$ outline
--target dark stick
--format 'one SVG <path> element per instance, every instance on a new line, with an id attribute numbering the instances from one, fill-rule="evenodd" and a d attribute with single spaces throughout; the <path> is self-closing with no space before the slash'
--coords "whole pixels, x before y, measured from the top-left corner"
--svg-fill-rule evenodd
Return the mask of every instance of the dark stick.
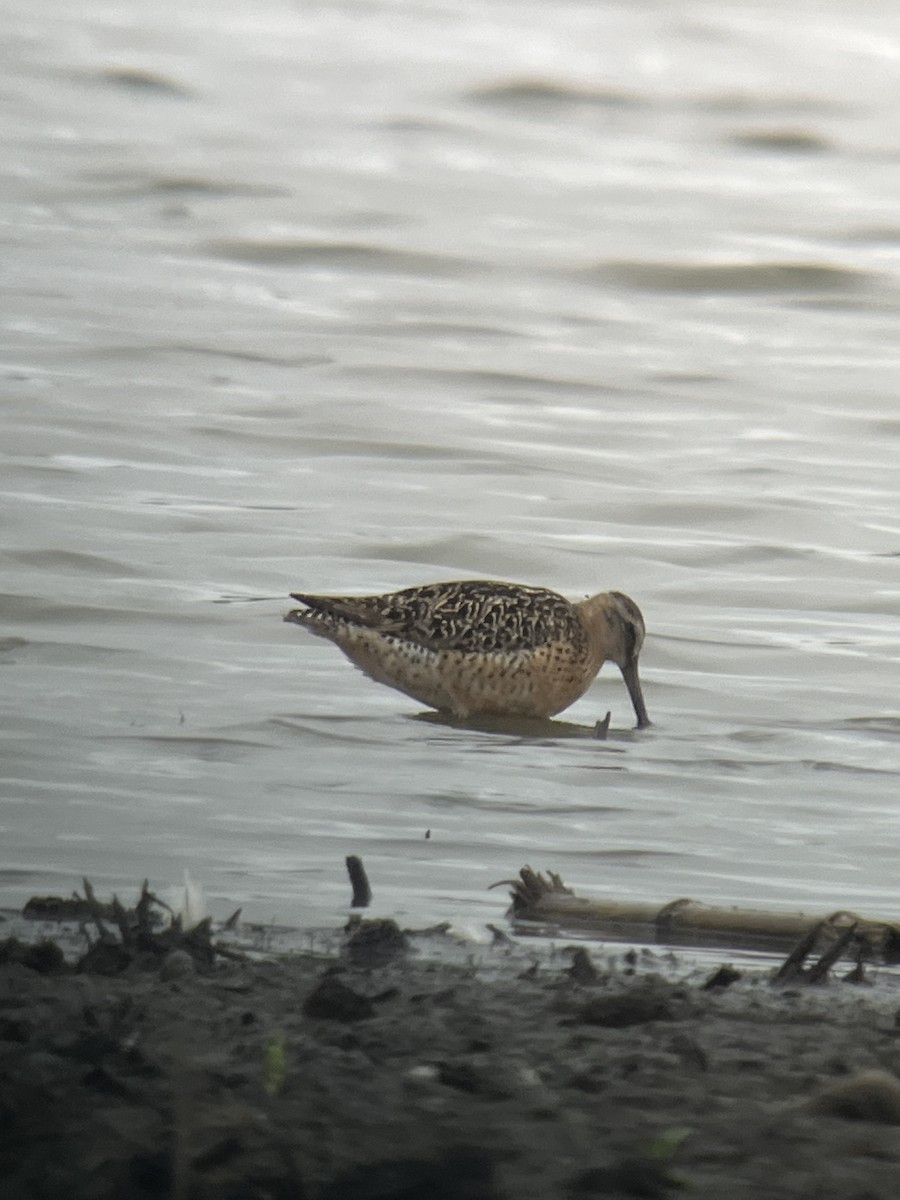
<path id="1" fill-rule="evenodd" d="M 773 982 L 785 982 L 793 980 L 802 975 L 804 962 L 812 951 L 822 932 L 824 922 L 819 922 L 802 937 L 778 969 L 773 978 Z"/>
<path id="2" fill-rule="evenodd" d="M 819 983 L 826 979 L 829 971 L 841 956 L 846 947 L 853 941 L 857 931 L 857 925 L 855 924 L 844 929 L 836 939 L 831 947 L 821 956 L 819 961 L 809 969 L 809 983 Z"/>
<path id="3" fill-rule="evenodd" d="M 372 897 L 371 888 L 361 859 L 357 856 L 351 855 L 346 857 L 346 864 L 353 891 L 351 903 L 351 907 L 358 908 L 368 907 Z"/>

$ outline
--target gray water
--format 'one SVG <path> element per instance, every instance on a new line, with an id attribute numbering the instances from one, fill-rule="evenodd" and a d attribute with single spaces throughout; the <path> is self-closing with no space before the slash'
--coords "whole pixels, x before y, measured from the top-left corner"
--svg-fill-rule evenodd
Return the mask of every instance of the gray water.
<path id="1" fill-rule="evenodd" d="M 527 862 L 604 896 L 867 910 L 895 917 L 900 831 L 900 336 L 900 18 L 891 6 L 757 4 L 382 0 L 291 4 L 4 0 L 0 188 L 2 224 L 2 842 L 0 904 L 75 887 L 85 872 L 102 891 L 201 879 L 214 911 L 305 924 L 339 920 L 348 899 L 344 855 L 364 857 L 380 911 L 410 922 L 501 919 L 505 895 L 485 890 Z M 417 718 L 416 703 L 367 681 L 330 646 L 281 621 L 290 589 L 368 592 L 475 574 L 542 584 L 575 596 L 614 587 L 636 598 L 649 624 L 642 678 L 654 729 L 638 734 L 619 673 L 609 665 L 564 721 L 587 726 L 612 709 L 610 740 L 485 734 Z"/>

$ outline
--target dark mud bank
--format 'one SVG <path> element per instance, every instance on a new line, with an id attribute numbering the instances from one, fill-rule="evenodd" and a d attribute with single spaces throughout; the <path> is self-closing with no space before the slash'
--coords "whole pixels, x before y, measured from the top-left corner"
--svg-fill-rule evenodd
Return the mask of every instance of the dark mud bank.
<path id="1" fill-rule="evenodd" d="M 351 953 L 203 962 L 180 948 L 140 958 L 111 974 L 72 969 L 52 950 L 10 952 L 0 968 L 0 1166 L 4 1200 L 189 1198 L 199 1200 L 534 1200 L 574 1196 L 689 1196 L 895 1200 L 900 1171 L 900 1053 L 897 981 L 887 973 L 870 988 L 841 984 L 773 989 L 767 972 L 750 973 L 727 987 L 704 988 L 709 972 L 665 954 L 556 952 L 539 958 L 520 946 L 498 945 L 464 966 L 415 955 L 382 931 Z"/>

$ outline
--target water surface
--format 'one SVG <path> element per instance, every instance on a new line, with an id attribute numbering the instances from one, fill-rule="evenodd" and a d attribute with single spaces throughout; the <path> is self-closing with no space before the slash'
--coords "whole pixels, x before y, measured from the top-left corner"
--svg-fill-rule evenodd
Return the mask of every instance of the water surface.
<path id="1" fill-rule="evenodd" d="M 204 882 L 214 910 L 305 924 L 338 920 L 348 899 L 344 855 L 364 857 L 380 911 L 408 922 L 500 919 L 504 895 L 485 889 L 526 862 L 608 895 L 895 913 L 895 866 L 900 845 L 900 504 L 898 126 L 895 53 L 900 26 L 836 1 L 809 12 L 767 2 L 750 10 L 690 0 L 675 5 L 406 2 L 136 6 L 93 0 L 66 14 L 46 0 L 0 0 L 6 33 L 0 203 L 4 238 L 2 402 L 2 904 L 73 888 L 85 872 L 101 891 L 178 881 L 185 868 Z M 289 590 L 373 591 L 474 574 L 545 584 L 574 596 L 616 587 L 639 601 L 649 628 L 642 672 L 654 729 L 636 734 L 623 683 L 611 666 L 564 719 L 586 727 L 612 709 L 609 740 L 488 734 L 420 718 L 413 701 L 369 683 L 331 647 L 280 621 Z"/>

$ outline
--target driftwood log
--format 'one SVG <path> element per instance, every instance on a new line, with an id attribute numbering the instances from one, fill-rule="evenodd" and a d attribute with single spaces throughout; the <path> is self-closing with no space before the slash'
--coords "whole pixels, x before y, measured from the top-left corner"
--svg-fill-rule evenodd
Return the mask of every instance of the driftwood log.
<path id="1" fill-rule="evenodd" d="M 797 912 L 716 907 L 688 899 L 679 899 L 664 904 L 579 897 L 552 871 L 545 875 L 523 866 L 517 879 L 500 881 L 511 886 L 511 921 L 518 932 L 534 932 L 534 926 L 592 933 L 613 940 L 633 940 L 684 947 L 710 947 L 781 952 L 805 938 L 808 946 L 822 948 L 839 941 L 842 956 L 892 963 L 900 963 L 900 923 L 862 917 L 842 909 L 823 917 Z"/>

